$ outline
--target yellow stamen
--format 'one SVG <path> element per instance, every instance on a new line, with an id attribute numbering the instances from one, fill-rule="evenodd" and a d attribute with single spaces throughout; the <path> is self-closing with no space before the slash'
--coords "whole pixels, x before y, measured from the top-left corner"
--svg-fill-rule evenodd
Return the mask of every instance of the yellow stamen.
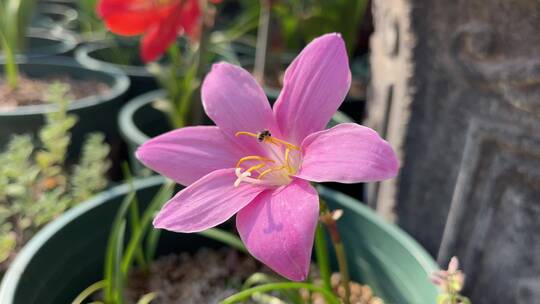
<path id="1" fill-rule="evenodd" d="M 266 163 L 262 163 L 258 165 L 256 165 L 251 167 L 244 171 L 247 172 L 252 172 L 262 168 L 266 166 Z"/>
<path id="2" fill-rule="evenodd" d="M 288 147 L 285 151 L 285 165 L 287 169 L 288 172 L 291 173 L 292 173 L 292 169 L 289 163 L 289 159 L 290 155 L 289 155 L 291 150 Z"/>
<path id="3" fill-rule="evenodd" d="M 258 138 L 258 135 L 254 133 L 251 132 L 239 131 L 240 132 L 236 132 L 235 135 L 237 137 L 241 135 L 252 136 L 250 137 Z"/>
<path id="4" fill-rule="evenodd" d="M 236 167 L 238 167 L 244 162 L 248 160 L 258 160 L 265 163 L 268 162 L 273 163 L 274 161 L 274 160 L 260 156 L 247 156 L 242 158 L 237 162 Z"/>
<path id="5" fill-rule="evenodd" d="M 281 140 L 277 138 L 271 137 L 267 138 L 268 141 L 275 144 L 282 144 L 288 148 L 294 150 L 299 150 L 301 149 L 297 146 L 285 141 Z"/>
<path id="6" fill-rule="evenodd" d="M 285 168 L 285 166 L 278 166 L 280 167 L 276 167 L 268 169 L 259 174 L 260 175 L 256 178 L 260 180 L 261 179 L 266 175 L 272 172 L 277 171 L 278 171 Z"/>

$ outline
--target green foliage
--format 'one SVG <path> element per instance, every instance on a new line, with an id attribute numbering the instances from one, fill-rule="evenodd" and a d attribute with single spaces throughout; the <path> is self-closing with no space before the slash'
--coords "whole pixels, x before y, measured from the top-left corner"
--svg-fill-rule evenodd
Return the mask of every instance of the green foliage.
<path id="1" fill-rule="evenodd" d="M 8 259 L 14 255 L 35 232 L 66 210 L 104 188 L 107 184 L 106 173 L 110 165 L 107 159 L 109 148 L 101 134 L 91 134 L 84 144 L 80 162 L 71 170 L 67 170 L 65 165 L 67 151 L 70 141 L 70 129 L 76 124 L 76 118 L 72 115 L 67 113 L 67 97 L 68 87 L 61 84 L 55 84 L 50 87 L 47 100 L 57 106 L 58 110 L 46 114 L 46 123 L 39 133 L 39 147 L 34 144 L 30 135 L 18 135 L 13 137 L 5 151 L 0 152 L 0 268 L 5 268 Z"/>
<path id="2" fill-rule="evenodd" d="M 24 37 L 28 24 L 36 2 L 35 0 L 0 0 L 0 48 L 5 58 L 4 62 L 4 72 L 8 82 L 11 87 L 16 87 L 18 80 L 18 69 L 16 63 L 16 54 L 24 49 Z"/>
<path id="3" fill-rule="evenodd" d="M 124 302 L 123 290 L 127 283 L 128 277 L 132 267 L 136 265 L 147 272 L 150 264 L 153 261 L 160 230 L 151 227 L 152 220 L 159 209 L 171 198 L 175 184 L 169 181 L 164 184 L 148 204 L 143 213 L 139 212 L 139 203 L 134 189 L 127 194 L 120 205 L 112 225 L 105 254 L 104 273 L 104 278 L 88 287 L 79 294 L 73 303 L 82 303 L 97 291 L 103 290 L 103 303 L 111 303 L 120 304 Z M 201 235 L 220 242 L 242 251 L 247 252 L 239 238 L 231 233 L 214 228 L 200 233 Z M 147 293 L 137 303 L 148 303 L 155 297 L 155 293 Z M 126 236 L 126 229 L 129 223 L 130 234 Z M 128 181 L 131 186 L 131 178 L 128 171 Z"/>
<path id="4" fill-rule="evenodd" d="M 330 32 L 340 32 L 345 40 L 349 55 L 354 51 L 358 37 L 358 28 L 365 14 L 368 0 L 310 0 L 290 1 L 281 1 L 274 4 L 273 9 L 280 24 L 283 35 L 288 48 L 294 50 L 298 50 L 313 39 L 323 34 Z"/>
<path id="5" fill-rule="evenodd" d="M 104 135 L 96 133 L 89 136 L 84 146 L 81 160 L 74 168 L 71 180 L 72 192 L 74 201 L 82 201 L 87 199 L 97 192 L 106 187 L 108 181 L 104 178 L 95 178 L 99 176 L 105 176 L 110 164 L 104 161 L 109 153 L 109 147 L 103 144 L 104 140 Z"/>
<path id="6" fill-rule="evenodd" d="M 81 28 L 82 33 L 93 33 L 106 31 L 105 30 L 103 23 L 96 14 L 96 10 L 97 0 L 79 0 L 78 3 L 79 21 Z"/>

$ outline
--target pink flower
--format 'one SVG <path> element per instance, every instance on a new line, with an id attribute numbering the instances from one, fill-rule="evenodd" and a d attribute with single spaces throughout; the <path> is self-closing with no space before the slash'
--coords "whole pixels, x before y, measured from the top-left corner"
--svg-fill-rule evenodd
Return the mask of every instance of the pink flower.
<path id="1" fill-rule="evenodd" d="M 272 111 L 263 90 L 246 70 L 227 63 L 215 64 L 203 83 L 202 98 L 205 111 L 217 126 L 188 127 L 172 131 L 150 140 L 139 148 L 136 156 L 147 166 L 187 187 L 181 191 L 166 204 L 154 220 L 155 227 L 178 232 L 198 232 L 223 223 L 236 214 L 236 225 L 241 238 L 252 255 L 286 278 L 297 281 L 307 278 L 319 209 L 318 193 L 308 181 L 354 183 L 378 181 L 394 177 L 398 169 L 398 162 L 390 145 L 371 129 L 352 123 L 341 124 L 325 131 L 327 124 L 342 102 L 349 89 L 351 77 L 344 42 L 339 34 L 328 34 L 316 39 L 308 45 L 287 69 L 281 94 Z"/>

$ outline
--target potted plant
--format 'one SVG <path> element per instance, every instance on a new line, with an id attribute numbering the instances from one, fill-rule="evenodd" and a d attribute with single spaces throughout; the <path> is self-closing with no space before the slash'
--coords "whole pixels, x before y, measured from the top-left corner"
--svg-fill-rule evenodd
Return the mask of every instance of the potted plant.
<path id="1" fill-rule="evenodd" d="M 154 176 L 134 183 L 134 188 L 128 184 L 115 187 L 72 209 L 42 230 L 23 250 L 3 279 L 0 289 L 0 302 L 6 304 L 25 303 L 29 304 L 70 303 L 85 289 L 103 278 L 105 252 L 113 221 L 122 202 L 134 189 L 142 211 L 156 195 L 165 181 L 160 177 Z M 348 254 L 351 279 L 369 285 L 377 296 L 389 303 L 434 303 L 437 291 L 426 277 L 437 268 L 435 262 L 418 243 L 400 229 L 384 221 L 362 204 L 344 195 L 328 189 L 323 189 L 319 192 L 331 209 L 342 209 L 345 215 L 337 222 Z M 162 232 L 156 250 L 156 256 L 165 256 L 170 254 L 187 253 L 195 254 L 200 248 L 223 248 L 223 243 L 199 234 L 175 234 L 168 232 Z M 128 231 L 124 238 L 128 240 L 132 237 Z M 142 244 L 148 244 L 146 239 Z M 188 303 L 189 299 L 183 299 Z"/>
<path id="2" fill-rule="evenodd" d="M 84 134 L 90 131 L 103 130 L 110 137 L 116 135 L 113 117 L 116 113 L 123 96 L 129 85 L 129 81 L 123 73 L 108 70 L 92 71 L 83 68 L 71 59 L 64 58 L 38 59 L 30 59 L 33 55 L 32 51 L 24 52 L 20 50 L 24 42 L 24 31 L 33 6 L 33 1 L 18 1 L 11 0 L 2 2 L 0 6 L 0 42 L 4 58 L 0 60 L 2 68 L 0 80 L 0 146 L 4 146 L 11 134 L 22 133 L 36 133 L 43 124 L 43 114 L 54 110 L 56 106 L 44 103 L 44 96 L 45 88 L 56 80 L 70 84 L 70 90 L 69 94 L 72 101 L 68 107 L 69 111 L 74 112 L 81 117 L 81 121 L 74 130 L 75 139 L 73 151 L 77 154 Z M 33 52 L 44 52 L 48 46 L 30 46 Z M 98 122 L 93 115 L 99 114 L 104 115 L 113 115 L 108 117 L 102 116 L 105 122 Z M 18 58 L 19 53 L 26 53 L 24 59 Z"/>
<path id="3" fill-rule="evenodd" d="M 145 142 L 136 153 L 137 158 L 149 167 L 185 187 L 172 197 L 172 184 L 156 177 L 114 188 L 67 214 L 45 229 L 26 247 L 5 277 L 0 288 L 0 300 L 7 303 L 18 301 L 28 303 L 49 301 L 81 303 L 86 300 L 122 303 L 127 299 L 131 284 L 145 283 L 154 274 L 185 281 L 195 277 L 186 273 L 199 253 L 182 259 L 173 257 L 174 267 L 161 268 L 159 264 L 172 258 L 159 256 L 176 252 L 196 251 L 201 245 L 216 248 L 221 243 L 210 242 L 209 238 L 248 253 L 271 270 L 249 276 L 243 286 L 229 285 L 233 290 L 221 303 L 235 303 L 249 299 L 261 303 L 270 301 L 280 303 L 286 298 L 293 303 L 306 303 L 321 297 L 328 303 L 349 303 L 365 289 L 359 282 L 366 284 L 384 301 L 403 303 L 433 303 L 437 293 L 427 276 L 438 268 L 425 251 L 396 227 L 381 220 L 357 201 L 313 183 L 332 181 L 346 183 L 381 181 L 396 176 L 399 164 L 391 146 L 372 129 L 352 123 L 339 124 L 329 129 L 324 128 L 341 103 L 350 86 L 350 74 L 344 41 L 335 33 L 317 38 L 304 49 L 288 71 L 282 95 L 272 110 L 262 89 L 248 72 L 237 66 L 226 63 L 215 64 L 202 85 L 201 93 L 205 111 L 217 125 L 187 127 L 168 132 Z M 462 281 L 454 262 L 447 271 L 437 271 L 432 279 L 449 289 L 438 299 L 440 303 L 457 303 Z M 171 291 L 170 281 L 162 281 L 143 294 L 138 303 L 148 303 Z M 228 262 L 206 263 L 204 258 L 200 261 L 202 274 L 221 272 Z M 239 238 L 213 227 L 227 223 L 234 215 Z M 173 285 L 173 300 L 190 302 L 192 291 L 182 289 L 179 297 Z M 317 264 L 318 274 L 312 269 L 312 250 Z M 339 279 L 331 280 L 332 269 L 339 271 Z M 229 281 L 225 277 L 214 286 L 222 286 Z M 95 225 L 97 218 L 108 225 Z M 147 291 L 147 285 L 134 290 Z"/>
<path id="4" fill-rule="evenodd" d="M 76 38 L 68 32 L 57 33 L 47 29 L 33 28 L 29 28 L 35 6 L 35 0 L 24 1 L 9 0 L 3 1 L 0 5 L 0 61 L 12 62 L 14 58 L 23 56 L 30 58 L 67 54 L 75 48 L 77 44 Z"/>
<path id="5" fill-rule="evenodd" d="M 79 123 L 73 128 L 73 148 L 70 152 L 70 157 L 76 157 L 81 149 L 82 139 L 86 134 L 92 131 L 101 131 L 107 135 L 109 142 L 113 143 L 118 136 L 115 120 L 118 111 L 123 101 L 123 97 L 129 86 L 129 79 L 119 71 L 113 70 L 101 70 L 97 71 L 86 69 L 69 58 L 56 57 L 47 59 L 20 60 L 15 64 L 17 71 L 25 75 L 25 78 L 20 79 L 18 74 L 14 77 L 16 87 L 11 86 L 5 73 L 0 74 L 0 142 L 0 146 L 4 146 L 12 134 L 21 134 L 25 133 L 36 134 L 44 123 L 44 114 L 56 110 L 55 105 L 45 103 L 44 89 L 54 81 L 60 81 L 70 85 L 68 112 L 75 114 L 79 117 Z M 3 67 L 8 70 L 9 63 L 3 63 Z"/>
<path id="6" fill-rule="evenodd" d="M 68 166 L 67 152 L 71 142 L 71 130 L 77 121 L 77 116 L 67 113 L 68 101 L 66 94 L 69 89 L 66 85 L 55 83 L 48 88 L 47 101 L 55 105 L 58 110 L 45 113 L 46 124 L 39 131 L 38 142 L 29 134 L 13 136 L 7 145 L 0 152 L 0 274 L 4 273 L 16 255 L 28 240 L 47 223 L 57 217 L 65 210 L 87 199 L 95 193 L 101 191 L 107 184 L 106 174 L 110 166 L 108 158 L 110 148 L 104 141 L 104 135 L 97 133 L 89 134 L 84 139 L 82 156 L 74 166 Z"/>
<path id="7" fill-rule="evenodd" d="M 96 42 L 92 42 L 84 44 L 77 48 L 75 52 L 75 59 L 83 66 L 93 69 L 98 69 L 112 67 L 123 71 L 129 77 L 132 84 L 126 98 L 129 99 L 158 88 L 158 83 L 154 74 L 152 74 L 144 63 L 140 59 L 136 46 L 136 42 L 132 40 L 126 40 L 110 39 Z"/>

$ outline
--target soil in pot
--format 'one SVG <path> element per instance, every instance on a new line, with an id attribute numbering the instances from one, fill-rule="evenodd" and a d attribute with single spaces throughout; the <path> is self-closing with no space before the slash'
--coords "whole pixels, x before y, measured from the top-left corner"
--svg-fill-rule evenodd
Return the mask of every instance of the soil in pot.
<path id="1" fill-rule="evenodd" d="M 171 254 L 160 257 L 151 264 L 149 271 L 135 270 L 130 273 L 129 281 L 125 291 L 126 303 L 136 303 L 143 296 L 151 292 L 155 292 L 156 298 L 151 302 L 157 304 L 172 304 L 180 302 L 184 304 L 218 303 L 224 299 L 240 291 L 244 283 L 253 273 L 260 272 L 273 276 L 272 271 L 252 258 L 233 249 L 229 248 L 214 249 L 202 248 L 193 254 L 185 252 L 178 254 Z M 370 287 L 352 281 L 350 285 L 351 293 L 351 304 L 383 304 L 382 300 L 374 295 Z M 340 297 L 344 297 L 345 293 L 340 281 L 339 273 L 333 273 L 331 280 L 333 289 Z M 325 304 L 324 298 L 321 294 L 313 293 L 311 297 L 314 304 Z M 316 266 L 312 265 L 311 275 L 318 281 L 318 272 Z M 305 300 L 311 295 L 302 289 L 301 294 Z M 260 303 L 250 301 L 246 303 Z"/>
<path id="2" fill-rule="evenodd" d="M 45 103 L 46 96 L 49 86 L 55 82 L 59 82 L 68 85 L 70 89 L 69 95 L 74 100 L 79 100 L 86 97 L 97 94 L 101 94 L 107 92 L 110 88 L 107 84 L 94 80 L 79 80 L 64 76 L 55 76 L 47 77 L 47 80 L 31 78 L 24 75 L 20 75 L 19 80 L 18 87 L 14 89 L 10 87 L 4 79 L 0 78 L 0 111 L 11 110 L 19 106 L 36 105 Z"/>
<path id="3" fill-rule="evenodd" d="M 216 250 L 203 248 L 192 254 L 185 252 L 178 254 L 173 254 L 162 256 L 152 263 L 148 274 L 141 270 L 132 271 L 125 294 L 127 303 L 135 303 L 144 295 L 150 292 L 156 292 L 156 298 L 152 303 L 177 303 L 180 299 L 184 304 L 195 303 L 217 303 L 239 291 L 245 280 L 252 274 L 263 270 L 262 266 L 253 259 L 230 248 L 223 248 Z"/>

